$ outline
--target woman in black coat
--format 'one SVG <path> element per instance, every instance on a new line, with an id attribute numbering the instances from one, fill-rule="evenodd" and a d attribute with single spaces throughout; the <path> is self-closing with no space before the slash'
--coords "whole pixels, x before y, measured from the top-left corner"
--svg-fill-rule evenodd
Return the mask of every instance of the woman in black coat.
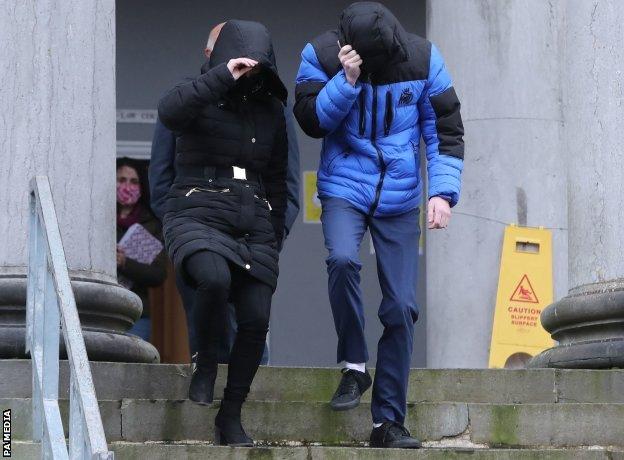
<path id="1" fill-rule="evenodd" d="M 278 250 L 283 240 L 286 199 L 287 141 L 283 107 L 287 92 L 277 73 L 269 31 L 261 24 L 247 21 L 231 20 L 225 24 L 199 77 L 176 86 L 161 99 L 158 109 L 162 123 L 176 134 L 176 178 L 168 196 L 166 213 L 163 220 L 166 247 L 177 269 L 197 290 L 194 315 L 198 346 L 197 368 L 191 380 L 188 398 L 202 404 L 212 403 L 217 367 L 217 335 L 224 329 L 225 311 L 229 299 L 236 306 L 238 329 L 229 364 L 227 383 L 220 409 L 215 420 L 216 442 L 225 445 L 251 446 L 254 442 L 245 434 L 240 421 L 240 413 L 261 359 L 269 323 L 270 306 L 278 275 Z"/>

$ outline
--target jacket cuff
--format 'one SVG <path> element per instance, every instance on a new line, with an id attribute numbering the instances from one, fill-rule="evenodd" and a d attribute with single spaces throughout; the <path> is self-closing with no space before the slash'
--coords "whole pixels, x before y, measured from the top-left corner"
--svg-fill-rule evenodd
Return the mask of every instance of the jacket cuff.
<path id="1" fill-rule="evenodd" d="M 441 198 L 450 203 L 452 202 L 452 198 L 450 196 L 442 194 L 439 194 L 429 198 L 437 197 Z"/>
<path id="2" fill-rule="evenodd" d="M 448 202 L 451 208 L 453 208 L 458 203 L 459 199 L 459 193 L 455 192 L 448 192 L 446 191 L 441 193 L 437 191 L 430 190 L 429 194 L 429 198 L 438 197 L 442 198 Z"/>
<path id="3" fill-rule="evenodd" d="M 337 105 L 345 104 L 349 105 L 355 101 L 361 90 L 361 86 L 359 82 L 356 82 L 355 86 L 351 85 L 347 80 L 344 70 L 340 70 L 330 81 L 329 86 L 336 90 L 331 92 L 331 97 L 338 100 L 335 101 Z"/>
<path id="4" fill-rule="evenodd" d="M 281 248 L 282 244 L 285 234 L 285 218 L 281 217 L 271 215 L 271 221 L 277 240 L 278 248 Z"/>
<path id="5" fill-rule="evenodd" d="M 209 71 L 202 75 L 202 79 L 203 78 L 207 79 L 212 77 L 218 79 L 221 84 L 225 85 L 228 89 L 232 87 L 237 83 L 227 66 L 227 63 L 221 63 L 213 68 Z"/>

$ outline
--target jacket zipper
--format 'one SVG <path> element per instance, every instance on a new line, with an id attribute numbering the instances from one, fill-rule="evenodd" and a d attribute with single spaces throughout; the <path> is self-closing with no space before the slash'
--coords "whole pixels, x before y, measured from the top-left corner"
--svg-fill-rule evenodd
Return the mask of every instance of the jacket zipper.
<path id="1" fill-rule="evenodd" d="M 372 111 L 371 140 L 372 144 L 376 150 L 381 169 L 380 174 L 380 178 L 376 188 L 375 199 L 370 209 L 369 214 L 372 218 L 379 204 L 382 189 L 387 167 L 383 158 L 383 155 L 376 143 L 376 130 L 377 128 L 376 124 L 377 108 L 377 87 L 370 82 L 373 90 Z"/>
<path id="2" fill-rule="evenodd" d="M 187 197 L 194 193 L 199 192 L 222 193 L 226 193 L 230 192 L 230 188 L 218 189 L 208 189 L 197 187 L 195 187 L 191 189 L 184 195 Z M 272 208 L 269 201 L 266 199 L 254 194 L 254 197 L 263 201 L 267 204 L 269 210 L 272 211 Z"/>
<path id="3" fill-rule="evenodd" d="M 254 197 L 263 201 L 267 204 L 269 211 L 272 211 L 272 207 L 270 203 L 267 199 L 259 197 L 258 195 L 254 195 Z"/>
<path id="4" fill-rule="evenodd" d="M 362 136 L 364 135 L 366 126 L 365 123 L 365 107 L 364 109 L 365 101 L 365 94 L 364 87 L 362 87 L 360 91 L 359 98 L 359 135 Z"/>
<path id="5" fill-rule="evenodd" d="M 198 187 L 194 187 L 187 192 L 185 196 L 188 197 L 192 194 L 196 192 L 202 192 L 221 193 L 225 193 L 230 192 L 230 188 L 220 189 L 207 189 Z"/>
<path id="6" fill-rule="evenodd" d="M 385 107 L 384 124 L 384 135 L 386 138 L 389 134 L 392 124 L 394 116 L 393 108 L 392 103 L 392 92 L 389 90 L 387 90 L 386 95 Z"/>

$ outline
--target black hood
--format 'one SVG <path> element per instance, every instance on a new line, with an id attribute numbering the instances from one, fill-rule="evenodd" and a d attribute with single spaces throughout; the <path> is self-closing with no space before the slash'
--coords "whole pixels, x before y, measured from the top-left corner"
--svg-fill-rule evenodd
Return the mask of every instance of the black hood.
<path id="1" fill-rule="evenodd" d="M 287 99 L 287 90 L 279 77 L 270 33 L 265 26 L 257 22 L 233 19 L 226 22 L 221 31 L 216 41 L 208 62 L 208 68 L 212 68 L 220 64 L 225 63 L 234 58 L 245 57 L 258 61 L 261 67 L 259 78 L 264 81 L 267 91 L 285 103 Z"/>
<path id="2" fill-rule="evenodd" d="M 340 18 L 339 31 L 340 42 L 342 46 L 349 44 L 356 50 L 363 60 L 363 73 L 373 73 L 388 65 L 406 61 L 410 57 L 407 49 L 408 37 L 406 32 L 400 23 L 388 8 L 378 2 L 358 2 L 352 4 L 343 11 Z"/>

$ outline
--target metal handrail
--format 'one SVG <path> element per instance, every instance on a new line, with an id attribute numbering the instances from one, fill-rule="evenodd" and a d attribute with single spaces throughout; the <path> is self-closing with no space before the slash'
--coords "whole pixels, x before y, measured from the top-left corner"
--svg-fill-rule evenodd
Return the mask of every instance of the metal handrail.
<path id="1" fill-rule="evenodd" d="M 42 443 L 41 458 L 64 459 L 114 459 L 114 454 L 108 450 L 75 300 L 71 285 L 49 182 L 45 175 L 32 178 L 30 185 L 30 213 L 28 274 L 26 316 L 26 351 L 30 353 L 32 366 L 32 397 L 33 439 Z M 64 339 L 70 370 L 69 451 L 67 446 L 58 403 L 59 371 L 59 350 L 61 330 Z"/>

